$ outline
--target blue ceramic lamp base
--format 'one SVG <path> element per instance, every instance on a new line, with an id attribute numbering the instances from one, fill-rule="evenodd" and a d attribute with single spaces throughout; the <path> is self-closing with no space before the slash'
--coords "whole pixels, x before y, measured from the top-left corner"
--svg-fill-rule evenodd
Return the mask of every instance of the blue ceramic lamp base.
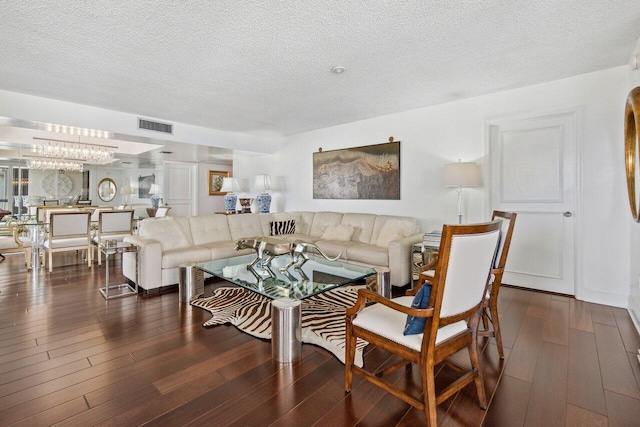
<path id="1" fill-rule="evenodd" d="M 261 193 L 263 194 L 258 195 L 256 199 L 258 207 L 259 213 L 269 213 L 270 211 L 270 205 L 272 198 L 270 194 L 266 193 Z"/>

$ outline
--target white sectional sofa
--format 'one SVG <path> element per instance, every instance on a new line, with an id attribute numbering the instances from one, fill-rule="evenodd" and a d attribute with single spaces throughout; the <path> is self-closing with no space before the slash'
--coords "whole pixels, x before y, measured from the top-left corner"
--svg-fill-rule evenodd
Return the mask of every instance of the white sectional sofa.
<path id="1" fill-rule="evenodd" d="M 410 281 L 410 253 L 412 245 L 423 240 L 416 219 L 408 217 L 355 213 L 323 212 L 287 212 L 283 213 L 226 215 L 222 214 L 182 217 L 149 218 L 141 221 L 138 234 L 124 239 L 139 246 L 140 277 L 138 285 L 147 291 L 178 284 L 180 265 L 230 257 L 250 253 L 249 249 L 238 251 L 234 250 L 235 242 L 242 238 L 273 235 L 272 230 L 280 231 L 288 225 L 292 234 L 278 234 L 277 237 L 292 241 L 297 239 L 315 244 L 330 257 L 340 254 L 341 259 L 361 265 L 390 268 L 390 283 L 395 286 L 403 286 Z M 135 280 L 135 254 L 127 253 L 123 260 L 123 274 L 131 280 Z"/>

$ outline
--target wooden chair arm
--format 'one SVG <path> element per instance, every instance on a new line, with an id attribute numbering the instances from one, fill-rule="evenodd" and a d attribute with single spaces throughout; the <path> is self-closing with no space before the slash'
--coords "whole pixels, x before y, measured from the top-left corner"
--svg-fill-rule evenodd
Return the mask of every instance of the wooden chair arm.
<path id="1" fill-rule="evenodd" d="M 352 318 L 365 307 L 367 299 L 368 300 L 379 303 L 397 311 L 416 317 L 432 317 L 435 310 L 431 307 L 423 309 L 418 309 L 404 306 L 373 292 L 366 289 L 358 289 L 358 298 L 354 306 L 346 310 L 346 317 Z"/>
<path id="2" fill-rule="evenodd" d="M 434 254 L 433 257 L 432 261 L 430 262 L 426 265 L 422 266 L 419 268 L 419 272 L 421 273 L 425 271 L 432 270 L 434 269 L 437 263 L 438 258 L 438 254 Z"/>

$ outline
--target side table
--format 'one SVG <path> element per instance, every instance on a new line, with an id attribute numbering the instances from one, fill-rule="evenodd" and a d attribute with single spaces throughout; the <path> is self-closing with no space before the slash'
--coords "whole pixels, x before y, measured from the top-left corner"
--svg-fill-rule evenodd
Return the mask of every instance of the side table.
<path id="1" fill-rule="evenodd" d="M 417 243 L 412 245 L 410 257 L 411 289 L 418 282 L 421 267 L 428 264 L 433 261 L 440 249 L 432 246 L 427 246 L 422 243 Z"/>
<path id="2" fill-rule="evenodd" d="M 117 298 L 130 296 L 138 294 L 138 287 L 137 283 L 139 280 L 138 246 L 131 243 L 106 240 L 98 246 L 98 250 L 100 250 L 105 257 L 106 274 L 105 279 L 105 288 L 99 288 L 99 291 L 106 300 Z M 136 259 L 135 263 L 136 267 L 135 287 L 133 287 L 129 284 L 125 283 L 114 285 L 109 284 L 110 279 L 109 272 L 109 260 L 112 255 L 125 253 L 126 252 L 135 252 Z M 110 291 L 115 291 L 115 293 L 110 293 Z"/>

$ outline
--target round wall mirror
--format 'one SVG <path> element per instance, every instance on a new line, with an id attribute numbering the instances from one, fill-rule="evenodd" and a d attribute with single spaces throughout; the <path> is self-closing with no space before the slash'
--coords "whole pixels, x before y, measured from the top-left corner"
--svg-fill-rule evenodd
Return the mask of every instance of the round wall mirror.
<path id="1" fill-rule="evenodd" d="M 98 187 L 98 195 L 100 199 L 105 202 L 109 202 L 113 200 L 117 193 L 117 187 L 115 182 L 110 178 L 104 178 L 99 182 Z"/>
<path id="2" fill-rule="evenodd" d="M 640 222 L 640 207 L 638 204 L 640 200 L 640 168 L 639 155 L 640 151 L 639 147 L 640 141 L 640 85 L 629 92 L 625 110 L 624 136 L 625 142 L 625 164 L 628 194 L 632 216 L 636 222 Z"/>

